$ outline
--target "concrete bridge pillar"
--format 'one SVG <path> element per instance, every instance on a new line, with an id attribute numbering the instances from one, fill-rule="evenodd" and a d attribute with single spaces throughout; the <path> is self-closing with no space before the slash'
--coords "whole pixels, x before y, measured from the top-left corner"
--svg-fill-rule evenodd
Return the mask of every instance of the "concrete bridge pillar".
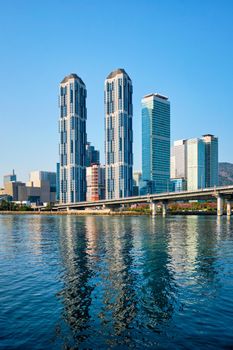
<path id="1" fill-rule="evenodd" d="M 231 201 L 230 200 L 226 200 L 226 204 L 227 216 L 231 216 Z"/>
<path id="2" fill-rule="evenodd" d="M 162 215 L 165 216 L 167 215 L 167 205 L 168 205 L 167 201 L 166 201 L 162 203 Z"/>
<path id="3" fill-rule="evenodd" d="M 152 215 L 153 217 L 156 216 L 156 203 L 155 202 L 151 202 L 150 206 L 151 212 L 152 210 Z"/>
<path id="4" fill-rule="evenodd" d="M 223 197 L 219 195 L 218 194 L 217 201 L 217 214 L 218 216 L 222 216 L 223 214 Z"/>

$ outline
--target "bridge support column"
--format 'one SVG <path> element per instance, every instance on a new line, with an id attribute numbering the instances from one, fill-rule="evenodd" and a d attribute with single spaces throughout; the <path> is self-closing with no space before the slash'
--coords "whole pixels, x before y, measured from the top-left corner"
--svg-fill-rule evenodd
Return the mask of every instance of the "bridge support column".
<path id="1" fill-rule="evenodd" d="M 231 216 L 231 201 L 230 200 L 226 200 L 226 204 L 227 216 Z"/>
<path id="2" fill-rule="evenodd" d="M 222 196 L 219 195 L 217 198 L 217 216 L 222 216 L 223 214 L 223 200 Z"/>
<path id="3" fill-rule="evenodd" d="M 167 207 L 168 203 L 167 202 L 163 202 L 162 205 L 162 215 L 165 216 L 167 215 Z"/>
<path id="4" fill-rule="evenodd" d="M 152 213 L 152 217 L 155 217 L 156 215 L 156 203 L 155 202 L 151 202 L 150 207 L 150 208 L 152 212 L 151 215 Z"/>

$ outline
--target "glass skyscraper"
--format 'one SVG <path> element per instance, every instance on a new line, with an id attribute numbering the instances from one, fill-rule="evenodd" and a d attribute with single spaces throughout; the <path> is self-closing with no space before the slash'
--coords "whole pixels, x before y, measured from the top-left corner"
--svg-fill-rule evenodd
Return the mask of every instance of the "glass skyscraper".
<path id="1" fill-rule="evenodd" d="M 71 74 L 65 77 L 60 84 L 60 112 L 59 125 L 60 143 L 59 147 L 60 163 L 60 203 L 68 203 L 84 201 L 86 197 L 86 120 L 87 116 L 86 105 L 86 99 L 87 93 L 85 85 L 81 78 L 75 74 Z"/>
<path id="2" fill-rule="evenodd" d="M 88 167 L 92 165 L 93 164 L 99 164 L 100 162 L 100 152 L 97 150 L 95 148 L 90 142 L 87 142 L 86 147 L 86 167 Z"/>
<path id="3" fill-rule="evenodd" d="M 117 69 L 108 75 L 105 81 L 105 153 L 106 175 L 106 199 L 114 199 L 131 196 L 133 189 L 133 177 L 132 173 L 133 161 L 133 152 L 132 148 L 133 144 L 133 138 L 132 119 L 133 115 L 132 94 L 133 90 L 132 85 L 132 81 L 124 69 Z"/>
<path id="4" fill-rule="evenodd" d="M 202 140 L 204 141 L 205 145 L 205 187 L 213 187 L 218 185 L 218 138 L 213 135 L 209 134 L 205 134 L 207 135 L 203 135 Z"/>
<path id="5" fill-rule="evenodd" d="M 192 138 L 194 139 L 189 139 L 185 142 L 187 142 L 187 190 L 194 191 L 198 189 L 205 188 L 206 179 L 205 168 L 205 144 L 203 140 L 198 138 Z"/>
<path id="6" fill-rule="evenodd" d="M 169 191 L 170 183 L 170 103 L 168 98 L 157 93 L 146 95 L 142 100 L 142 178 L 147 184 L 146 193 L 157 193 Z"/>
<path id="7" fill-rule="evenodd" d="M 218 184 L 218 138 L 210 134 L 202 135 L 202 138 L 194 138 L 186 140 L 179 140 L 174 142 L 174 146 L 172 147 L 171 158 L 171 176 L 174 189 L 180 189 L 181 180 L 183 180 L 183 186 L 187 182 L 187 189 L 196 191 L 198 189 L 217 186 Z"/>

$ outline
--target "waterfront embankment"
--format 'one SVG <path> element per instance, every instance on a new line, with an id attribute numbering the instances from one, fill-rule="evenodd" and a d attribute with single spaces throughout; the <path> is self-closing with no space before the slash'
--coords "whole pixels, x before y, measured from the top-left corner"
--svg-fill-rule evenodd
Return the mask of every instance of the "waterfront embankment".
<path id="1" fill-rule="evenodd" d="M 152 214 L 149 212 L 141 211 L 123 211 L 101 210 L 97 210 L 93 211 L 89 210 L 71 210 L 67 211 L 0 211 L 0 215 L 69 215 L 84 216 L 88 215 L 101 216 L 149 216 Z M 177 215 L 214 215 L 218 214 L 214 211 L 198 210 L 194 210 L 192 211 L 169 211 L 167 214 L 172 216 Z M 161 216 L 161 213 L 157 213 L 158 216 Z"/>
<path id="2" fill-rule="evenodd" d="M 144 215 L 148 215 L 150 214 L 144 212 L 128 211 L 114 211 L 116 212 L 109 210 L 97 210 L 93 211 L 87 210 L 71 210 L 67 211 L 0 211 L 0 215 L 75 215 L 79 216 L 92 215 L 104 215 L 108 216 L 108 215 L 112 216 L 116 215 L 125 216 L 136 216 L 134 215 L 140 216 Z"/>

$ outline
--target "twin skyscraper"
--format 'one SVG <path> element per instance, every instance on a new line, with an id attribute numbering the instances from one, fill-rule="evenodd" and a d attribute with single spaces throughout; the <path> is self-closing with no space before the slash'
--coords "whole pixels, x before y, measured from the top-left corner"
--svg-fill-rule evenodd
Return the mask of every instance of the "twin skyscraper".
<path id="1" fill-rule="evenodd" d="M 109 74 L 105 81 L 104 103 L 105 107 L 105 193 L 106 199 L 115 199 L 132 196 L 133 192 L 133 107 L 132 98 L 133 90 L 132 81 L 124 69 L 117 69 Z M 60 167 L 59 173 L 60 203 L 67 203 L 86 201 L 86 148 L 87 140 L 86 125 L 87 113 L 86 104 L 87 92 L 85 84 L 80 77 L 75 74 L 70 74 L 64 78 L 60 84 L 60 109 L 59 128 L 60 140 L 59 145 Z M 157 94 L 151 94 L 144 97 L 142 101 L 142 161 L 143 177 L 151 186 L 153 192 L 162 192 L 166 190 L 170 180 L 170 104 L 167 97 Z M 93 128 L 99 127 L 96 123 Z"/>

